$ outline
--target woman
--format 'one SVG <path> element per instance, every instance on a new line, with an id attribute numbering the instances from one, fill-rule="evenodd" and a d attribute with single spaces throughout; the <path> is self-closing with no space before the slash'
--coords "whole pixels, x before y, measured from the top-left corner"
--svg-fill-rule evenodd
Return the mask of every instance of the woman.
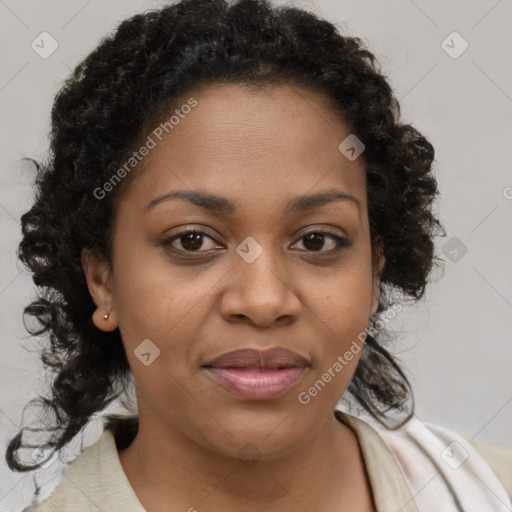
<path id="1" fill-rule="evenodd" d="M 441 225 L 431 212 L 438 186 L 432 173 L 433 147 L 413 126 L 399 123 L 399 106 L 372 56 L 359 39 L 341 36 L 331 24 L 297 8 L 275 8 L 265 1 L 183 1 L 127 20 L 76 68 L 55 99 L 52 115 L 51 156 L 38 170 L 36 203 L 22 218 L 21 260 L 31 269 L 41 295 L 26 311 L 41 323 L 33 334 L 49 333 L 52 343 L 43 360 L 57 371 L 52 396 L 44 403 L 57 420 L 46 446 L 59 451 L 135 379 L 138 415 L 128 418 L 110 415 L 102 437 L 75 460 L 51 495 L 28 511 L 322 510 L 392 511 L 508 510 L 506 490 L 476 451 L 459 435 L 416 420 L 410 385 L 399 365 L 383 346 L 385 322 L 402 307 L 394 292 L 420 300 L 434 262 L 434 236 Z M 20 472 L 36 468 L 16 457 L 24 439 L 21 431 L 6 448 L 9 467 Z M 349 392 L 373 422 L 335 408 Z"/>

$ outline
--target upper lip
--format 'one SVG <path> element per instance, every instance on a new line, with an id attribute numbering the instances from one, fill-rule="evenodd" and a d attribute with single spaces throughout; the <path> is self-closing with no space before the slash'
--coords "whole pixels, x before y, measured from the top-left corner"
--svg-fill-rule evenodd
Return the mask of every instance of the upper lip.
<path id="1" fill-rule="evenodd" d="M 309 366 L 308 361 L 298 354 L 290 350 L 280 347 L 263 350 L 253 349 L 250 348 L 242 349 L 223 354 L 203 365 L 207 367 L 224 368 L 265 368 L 274 369 L 292 367 L 304 367 Z"/>

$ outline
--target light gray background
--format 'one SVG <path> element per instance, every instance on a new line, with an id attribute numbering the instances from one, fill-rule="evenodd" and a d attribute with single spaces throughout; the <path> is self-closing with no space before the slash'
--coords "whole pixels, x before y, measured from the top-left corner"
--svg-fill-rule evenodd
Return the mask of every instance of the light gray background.
<path id="1" fill-rule="evenodd" d="M 395 328 L 402 333 L 393 349 L 404 363 L 414 387 L 418 417 L 466 435 L 512 448 L 512 337 L 510 333 L 512 313 L 512 179 L 510 150 L 512 146 L 511 1 L 340 0 L 293 1 L 293 5 L 306 7 L 336 23 L 344 33 L 362 37 L 378 57 L 401 102 L 403 121 L 412 123 L 431 140 L 436 149 L 436 172 L 442 196 L 437 208 L 448 235 L 438 240 L 438 250 L 446 260 L 444 274 L 437 272 L 422 304 L 400 312 Z M 43 386 L 36 343 L 28 344 L 22 321 L 22 311 L 33 291 L 32 281 L 20 263 L 16 264 L 16 250 L 20 239 L 19 216 L 30 207 L 33 170 L 21 157 L 43 158 L 48 147 L 49 118 L 53 98 L 69 71 L 98 44 L 98 40 L 128 16 L 163 4 L 159 2 L 136 0 L 82 1 L 0 0 L 0 105 L 2 122 L 0 136 L 0 320 L 1 332 L 0 405 L 1 451 L 20 425 L 22 407 Z M 0 511 L 18 511 L 29 501 L 33 486 L 32 475 L 10 473 L 4 462 L 0 467 Z M 31 43 L 42 31 L 48 31 L 60 46 L 48 59 L 42 59 L 31 47 Z M 467 50 L 455 60 L 444 51 L 442 41 L 455 30 L 470 44 Z M 446 245 L 455 236 L 468 249 L 466 254 L 451 262 Z M 460 48 L 460 40 L 448 41 L 454 51 Z M 22 348 L 22 342 L 31 347 L 32 353 Z M 97 429 L 91 439 L 100 435 Z"/>

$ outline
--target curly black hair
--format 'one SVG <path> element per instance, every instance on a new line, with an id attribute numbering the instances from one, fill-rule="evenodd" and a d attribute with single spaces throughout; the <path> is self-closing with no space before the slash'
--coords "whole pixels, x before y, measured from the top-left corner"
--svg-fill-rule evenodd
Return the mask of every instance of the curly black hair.
<path id="1" fill-rule="evenodd" d="M 21 217 L 22 233 L 18 256 L 30 270 L 38 290 L 36 299 L 26 307 L 23 314 L 34 317 L 26 331 L 35 336 L 48 335 L 49 343 L 40 355 L 43 363 L 54 375 L 50 397 L 41 397 L 44 409 L 55 414 L 54 434 L 48 444 L 56 452 L 72 440 L 96 414 L 125 392 L 131 374 L 119 329 L 107 333 L 96 328 L 91 318 L 96 307 L 89 293 L 81 263 L 82 249 L 89 248 L 111 261 L 112 228 L 117 202 L 137 174 L 136 168 L 102 200 L 94 193 L 125 163 L 155 123 L 171 110 L 179 97 L 194 87 L 223 82 L 255 87 L 289 84 L 303 85 L 327 95 L 343 120 L 364 144 L 369 221 L 372 250 L 381 243 L 386 261 L 380 277 L 380 303 L 371 323 L 394 303 L 393 292 L 398 291 L 404 300 L 418 301 L 423 295 L 427 281 L 436 259 L 433 237 L 440 230 L 447 235 L 432 211 L 433 201 L 439 193 L 433 172 L 434 150 L 430 142 L 411 125 L 399 122 L 401 108 L 375 57 L 360 38 L 343 36 L 336 26 L 313 13 L 295 7 L 270 5 L 269 0 L 185 0 L 126 19 L 77 65 L 55 97 L 51 115 L 50 150 L 43 164 L 28 158 L 37 168 L 34 205 Z M 383 346 L 380 329 L 367 336 L 357 369 L 347 389 L 360 405 L 385 426 L 388 413 L 405 412 L 405 418 L 395 429 L 413 416 L 414 404 L 410 383 L 394 357 Z M 104 427 L 114 431 L 119 450 L 130 444 L 138 430 L 137 416 L 106 415 Z M 17 456 L 22 447 L 23 428 L 9 441 L 5 458 L 12 471 L 31 471 L 40 464 L 24 464 Z"/>

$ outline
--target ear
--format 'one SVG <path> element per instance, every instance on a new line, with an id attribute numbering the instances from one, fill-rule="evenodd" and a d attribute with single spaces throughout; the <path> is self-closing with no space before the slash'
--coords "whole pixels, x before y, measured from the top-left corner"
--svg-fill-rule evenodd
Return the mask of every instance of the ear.
<path id="1" fill-rule="evenodd" d="M 97 308 L 92 317 L 95 325 L 98 329 L 109 332 L 115 330 L 118 326 L 114 305 L 112 284 L 113 280 L 110 266 L 106 258 L 88 249 L 82 249 L 81 261 L 90 294 Z M 105 314 L 109 314 L 107 318 L 103 318 Z"/>
<path id="2" fill-rule="evenodd" d="M 377 311 L 380 294 L 380 276 L 384 268 L 386 259 L 385 259 L 383 246 L 382 243 L 377 243 L 375 248 L 373 260 L 372 299 L 370 314 L 371 317 Z"/>

